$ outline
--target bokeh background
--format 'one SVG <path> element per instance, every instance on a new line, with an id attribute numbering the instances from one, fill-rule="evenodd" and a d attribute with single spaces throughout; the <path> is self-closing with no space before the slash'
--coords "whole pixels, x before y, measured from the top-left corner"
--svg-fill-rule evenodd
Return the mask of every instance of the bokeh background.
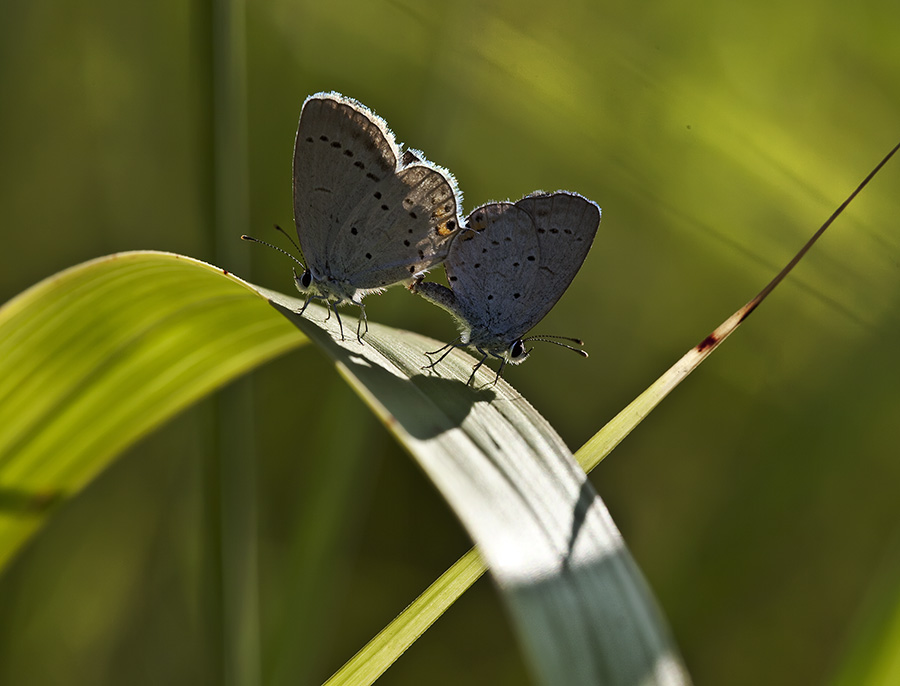
<path id="1" fill-rule="evenodd" d="M 279 254 L 237 241 L 241 231 L 278 241 L 270 225 L 292 226 L 290 179 L 292 145 L 301 103 L 309 93 L 334 89 L 360 100 L 385 118 L 400 140 L 455 172 L 469 210 L 490 199 L 516 199 L 534 189 L 578 191 L 601 204 L 604 215 L 593 250 L 568 292 L 537 330 L 585 338 L 589 360 L 546 345 L 505 375 L 576 449 L 682 354 L 759 290 L 900 137 L 900 5 L 886 0 L 783 0 L 603 2 L 264 0 L 241 4 L 43 0 L 0 4 L 0 302 L 65 267 L 112 251 L 166 249 L 214 262 L 259 284 L 291 292 L 290 264 Z M 856 635 L 888 600 L 898 565 L 900 394 L 900 161 L 889 165 L 768 302 L 591 475 L 657 596 L 697 683 L 760 684 L 832 683 L 844 669 Z M 258 499 L 259 649 L 265 684 L 320 684 L 469 547 L 467 536 L 424 477 L 315 349 L 308 348 L 275 361 L 219 394 L 248 397 L 257 473 L 248 483 Z M 210 399 L 146 438 L 61 511 L 0 578 L 0 684 L 225 684 L 209 497 L 216 399 Z M 490 580 L 482 580 L 384 676 L 382 684 L 522 684 L 529 678 Z M 449 340 L 455 329 L 446 314 L 396 288 L 368 303 L 369 318 Z M 219 144 L 230 130 L 247 135 L 234 156 Z M 245 194 L 222 199 L 222 177 L 238 188 Z"/>

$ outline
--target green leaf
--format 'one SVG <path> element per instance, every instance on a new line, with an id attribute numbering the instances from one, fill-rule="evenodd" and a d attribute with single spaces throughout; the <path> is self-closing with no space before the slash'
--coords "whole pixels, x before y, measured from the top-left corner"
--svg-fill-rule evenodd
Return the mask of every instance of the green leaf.
<path id="1" fill-rule="evenodd" d="M 77 266 L 46 279 L 0 308 L 0 567 L 5 566 L 16 551 L 37 530 L 57 504 L 74 495 L 129 445 L 194 401 L 271 358 L 306 342 L 282 317 L 273 317 L 267 302 L 242 281 L 210 265 L 182 256 L 156 252 L 132 252 L 108 256 Z"/>
<path id="2" fill-rule="evenodd" d="M 128 444 L 183 406 L 248 368 L 303 341 L 288 319 L 332 358 L 338 369 L 412 454 L 452 506 L 489 563 L 511 613 L 525 652 L 544 684 L 684 683 L 686 678 L 668 634 L 641 577 L 598 496 L 557 434 L 516 391 L 484 369 L 476 377 L 476 388 L 465 385 L 473 359 L 458 350 L 443 360 L 439 374 L 422 372 L 425 351 L 435 348 L 434 340 L 371 323 L 363 345 L 352 334 L 357 323 L 345 315 L 346 340 L 341 339 L 336 318 L 312 304 L 303 318 L 295 314 L 302 301 L 254 287 L 195 260 L 158 253 L 125 253 L 82 265 L 41 283 L 0 310 L 0 411 L 7 419 L 0 431 L 0 482 L 6 494 L 0 537 L 6 560 L 48 514 L 48 504 L 72 495 Z M 259 298 L 268 296 L 283 318 Z"/>
<path id="3" fill-rule="evenodd" d="M 785 266 L 759 293 L 716 328 L 713 332 L 692 348 L 590 439 L 575 456 L 580 467 L 589 473 L 673 390 L 731 335 L 787 276 L 837 218 L 900 148 L 897 143 Z M 463 556 L 383 630 L 347 662 L 327 683 L 367 686 L 373 682 L 486 571 L 486 566 L 473 548 Z M 857 649 L 853 659 L 859 661 L 856 655 L 865 651 Z M 683 678 L 674 667 L 675 678 Z"/>
<path id="4" fill-rule="evenodd" d="M 688 679 L 646 586 L 600 498 L 558 435 L 524 398 L 502 380 L 493 385 L 494 371 L 483 368 L 475 375 L 474 387 L 466 385 L 474 359 L 456 350 L 441 363 L 438 373 L 422 371 L 426 351 L 439 347 L 434 340 L 371 323 L 363 345 L 355 337 L 356 320 L 344 319 L 345 341 L 335 317 L 324 322 L 294 313 L 303 302 L 260 288 L 274 304 L 333 359 L 338 369 L 408 450 L 445 497 L 478 546 L 506 600 L 526 655 L 544 684 L 585 684 L 684 683 Z M 391 663 L 390 650 L 384 651 L 387 664 L 357 664 L 331 683 L 367 683 Z M 473 559 L 466 559 L 459 569 L 473 581 L 477 577 Z M 381 637 L 389 643 L 395 631 L 408 635 L 417 628 L 396 626 Z M 459 590 L 466 582 L 447 577 L 445 582 Z M 439 581 L 432 597 L 436 602 L 442 591 Z"/>

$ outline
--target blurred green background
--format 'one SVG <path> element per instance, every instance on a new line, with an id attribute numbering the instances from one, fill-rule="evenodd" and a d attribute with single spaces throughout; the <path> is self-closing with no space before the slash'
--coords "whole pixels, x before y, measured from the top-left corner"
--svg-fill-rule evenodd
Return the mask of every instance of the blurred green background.
<path id="1" fill-rule="evenodd" d="M 0 4 L 0 301 L 65 267 L 110 252 L 145 248 L 175 251 L 214 262 L 261 285 L 292 292 L 290 265 L 283 256 L 237 241 L 241 231 L 278 241 L 270 225 L 292 226 L 290 179 L 292 145 L 301 103 L 312 92 L 338 89 L 382 114 L 399 139 L 456 173 L 468 211 L 489 199 L 515 199 L 535 189 L 577 191 L 600 203 L 604 215 L 593 250 L 568 293 L 536 330 L 585 338 L 590 360 L 547 346 L 505 375 L 576 449 L 682 354 L 760 289 L 900 137 L 900 4 L 883 0 L 688 2 L 381 2 L 259 0 L 229 29 L 216 19 L 229 8 L 209 3 L 38 0 Z M 900 163 L 892 162 L 765 305 L 591 475 L 657 595 L 697 683 L 831 683 L 871 609 L 882 607 L 897 589 L 879 582 L 899 569 L 900 440 Z M 467 548 L 468 538 L 425 478 L 313 348 L 275 361 L 219 395 L 248 397 L 257 455 L 261 659 L 265 684 L 320 684 Z M 0 684 L 191 684 L 224 682 L 208 483 L 218 415 L 213 399 L 189 411 L 138 445 L 60 512 L 0 578 Z M 382 678 L 384 684 L 521 684 L 528 675 L 490 582 L 483 579 Z M 446 314 L 398 288 L 367 302 L 369 318 L 449 340 L 455 329 Z M 217 174 L 246 179 L 247 214 L 217 214 Z M 216 145 L 223 127 L 240 126 L 246 117 L 247 166 L 229 170 Z M 228 45 L 244 73 L 221 56 Z"/>

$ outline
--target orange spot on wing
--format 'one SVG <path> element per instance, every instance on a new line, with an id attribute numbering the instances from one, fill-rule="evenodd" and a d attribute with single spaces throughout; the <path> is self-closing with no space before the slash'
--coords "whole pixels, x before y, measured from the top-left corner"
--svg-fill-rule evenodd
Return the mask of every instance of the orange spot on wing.
<path id="1" fill-rule="evenodd" d="M 437 226 L 436 230 L 439 235 L 444 237 L 449 236 L 453 234 L 455 229 L 455 222 L 452 229 L 449 222 L 445 222 Z"/>

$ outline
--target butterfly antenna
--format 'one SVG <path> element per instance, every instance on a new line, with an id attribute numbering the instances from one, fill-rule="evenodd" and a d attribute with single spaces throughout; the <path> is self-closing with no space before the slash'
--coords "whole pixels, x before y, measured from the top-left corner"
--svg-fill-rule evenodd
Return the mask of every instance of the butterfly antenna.
<path id="1" fill-rule="evenodd" d="M 306 268 L 300 260 L 295 256 L 279 247 L 267 242 L 248 235 L 241 235 L 241 239 L 246 241 L 255 242 L 266 246 L 286 255 L 298 264 L 299 264 L 304 271 Z"/>
<path id="2" fill-rule="evenodd" d="M 524 341 L 532 340 L 553 339 L 564 340 L 572 342 L 578 345 L 584 345 L 584 341 L 580 339 L 571 337 L 555 335 L 545 334 L 538 334 L 536 335 L 527 337 L 522 339 Z"/>
<path id="3" fill-rule="evenodd" d="M 297 243 L 288 232 L 286 232 L 283 228 L 276 224 L 274 227 L 275 229 L 285 235 L 298 252 L 298 253 L 303 254 L 303 252 Z"/>
<path id="4" fill-rule="evenodd" d="M 583 357 L 588 357 L 588 353 L 581 348 L 566 344 L 561 341 L 569 341 L 579 346 L 584 346 L 584 341 L 580 339 L 565 336 L 545 335 L 537 335 L 521 339 L 523 343 L 528 341 L 539 342 L 544 342 L 551 343 L 575 352 Z"/>

